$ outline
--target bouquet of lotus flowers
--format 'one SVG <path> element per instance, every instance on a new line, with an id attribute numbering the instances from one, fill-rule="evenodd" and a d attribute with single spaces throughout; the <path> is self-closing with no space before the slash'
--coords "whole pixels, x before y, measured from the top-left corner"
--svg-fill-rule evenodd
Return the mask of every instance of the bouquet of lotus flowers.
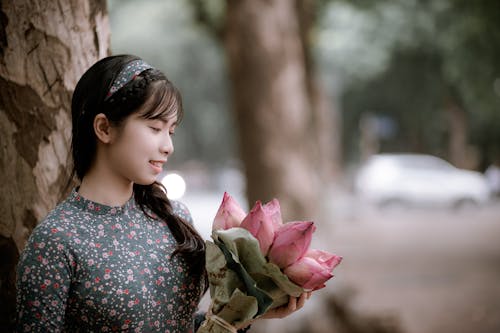
<path id="1" fill-rule="evenodd" d="M 297 297 L 306 292 L 323 288 L 326 281 L 333 277 L 331 270 L 341 262 L 342 257 L 323 251 L 309 248 L 315 227 L 313 222 L 309 221 L 282 222 L 279 202 L 275 199 L 264 205 L 259 200 L 247 215 L 230 194 L 224 193 L 224 197 L 213 222 L 212 233 L 213 242 L 207 240 L 206 253 L 206 266 L 210 288 L 211 304 L 205 320 L 199 328 L 198 333 L 219 333 L 236 332 L 234 326 L 249 323 L 252 319 L 257 318 L 271 309 L 287 304 L 290 296 Z"/>

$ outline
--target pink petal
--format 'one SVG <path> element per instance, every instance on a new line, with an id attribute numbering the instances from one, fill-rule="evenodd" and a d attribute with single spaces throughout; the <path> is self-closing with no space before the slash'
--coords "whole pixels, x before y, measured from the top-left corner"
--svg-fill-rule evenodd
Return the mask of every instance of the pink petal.
<path id="1" fill-rule="evenodd" d="M 242 220 L 240 227 L 244 228 L 250 232 L 259 242 L 260 248 L 264 256 L 267 255 L 269 248 L 273 242 L 274 236 L 274 229 L 272 220 L 270 215 L 267 214 L 265 210 L 260 201 L 257 201 L 253 208 L 246 217 Z"/>
<path id="2" fill-rule="evenodd" d="M 217 212 L 213 222 L 212 228 L 213 230 L 224 229 L 228 229 L 234 227 L 238 227 L 243 219 L 244 219 L 246 214 L 236 201 L 229 194 L 225 192 L 223 198 L 222 202 Z"/>
<path id="3" fill-rule="evenodd" d="M 265 213 L 270 216 L 272 221 L 273 225 L 275 231 L 283 224 L 281 214 L 280 205 L 278 199 L 274 199 L 264 205 L 263 208 Z"/>
<path id="4" fill-rule="evenodd" d="M 342 261 L 342 257 L 325 251 L 314 249 L 309 249 L 304 256 L 305 257 L 309 257 L 314 259 L 319 263 L 327 268 L 331 271 Z"/>
<path id="5" fill-rule="evenodd" d="M 307 290 L 314 290 L 319 289 L 325 286 L 326 281 L 333 277 L 330 270 L 326 267 L 317 262 L 315 259 L 307 257 L 303 257 L 283 271 L 293 282 Z"/>
<path id="6" fill-rule="evenodd" d="M 315 229 L 314 223 L 309 221 L 298 221 L 296 222 L 289 222 L 284 224 L 276 231 L 274 241 L 269 251 L 268 257 L 271 262 L 282 268 L 284 268 L 294 263 L 304 255 L 310 246 L 312 235 Z"/>

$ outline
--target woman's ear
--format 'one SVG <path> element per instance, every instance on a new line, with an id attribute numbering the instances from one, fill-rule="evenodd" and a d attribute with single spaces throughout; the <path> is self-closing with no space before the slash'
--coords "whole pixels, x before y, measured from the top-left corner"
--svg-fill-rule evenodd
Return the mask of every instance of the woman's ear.
<path id="1" fill-rule="evenodd" d="M 100 141 L 106 144 L 111 142 L 112 137 L 111 134 L 111 125 L 107 117 L 102 113 L 100 113 L 95 116 L 93 124 L 95 134 Z"/>

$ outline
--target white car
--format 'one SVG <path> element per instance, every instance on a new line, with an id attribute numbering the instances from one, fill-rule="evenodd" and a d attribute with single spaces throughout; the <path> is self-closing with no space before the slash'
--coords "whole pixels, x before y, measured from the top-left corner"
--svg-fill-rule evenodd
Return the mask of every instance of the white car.
<path id="1" fill-rule="evenodd" d="M 491 195 L 485 177 L 480 173 L 456 168 L 447 162 L 435 156 L 415 154 L 379 154 L 371 157 L 360 169 L 355 181 L 355 187 L 357 192 L 362 198 L 381 207 L 400 206 L 438 206 L 461 207 L 467 205 L 486 203 Z"/>

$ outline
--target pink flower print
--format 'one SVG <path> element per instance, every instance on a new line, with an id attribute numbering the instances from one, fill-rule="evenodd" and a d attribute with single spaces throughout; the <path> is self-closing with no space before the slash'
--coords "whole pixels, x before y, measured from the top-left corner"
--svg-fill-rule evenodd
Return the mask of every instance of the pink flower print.
<path id="1" fill-rule="evenodd" d="M 118 246 L 119 244 L 119 242 L 115 239 L 114 241 L 113 239 L 113 244 L 114 246 Z"/>
<path id="2" fill-rule="evenodd" d="M 51 233 L 57 233 L 59 230 L 56 228 L 52 228 L 51 231 Z"/>
<path id="3" fill-rule="evenodd" d="M 93 210 L 94 210 L 94 204 L 92 203 L 88 203 L 88 209 Z"/>
<path id="4" fill-rule="evenodd" d="M 81 244 L 81 240 L 79 238 L 75 238 L 74 241 L 76 244 Z"/>
<path id="5" fill-rule="evenodd" d="M 134 301 L 129 301 L 128 304 L 129 309 L 130 308 L 134 306 Z"/>
<path id="6" fill-rule="evenodd" d="M 53 288 L 56 289 L 58 289 L 60 285 L 59 286 L 59 282 L 58 284 L 57 282 L 53 284 Z"/>
<path id="7" fill-rule="evenodd" d="M 103 298 L 101 301 L 102 304 L 107 304 L 108 302 L 107 298 Z"/>
<path id="8" fill-rule="evenodd" d="M 145 293 L 147 292 L 147 289 L 144 285 L 142 288 L 142 292 Z"/>
<path id="9" fill-rule="evenodd" d="M 94 260 L 93 259 L 89 259 L 87 262 L 89 266 L 95 265 L 94 264 Z"/>
<path id="10" fill-rule="evenodd" d="M 84 285 L 85 285 L 85 289 L 86 287 L 87 289 L 91 287 L 91 282 L 90 281 L 86 281 Z"/>
<path id="11" fill-rule="evenodd" d="M 116 295 L 121 295 L 123 293 L 122 289 L 117 289 L 116 293 L 118 294 Z"/>
<path id="12" fill-rule="evenodd" d="M 39 307 L 40 306 L 40 302 L 37 300 L 35 300 L 32 304 L 34 305 L 32 306 Z"/>
<path id="13" fill-rule="evenodd" d="M 58 250 L 61 251 L 64 249 L 64 245 L 60 244 L 58 244 L 57 247 Z"/>
<path id="14" fill-rule="evenodd" d="M 154 242 L 150 239 L 147 239 L 147 243 L 148 245 L 152 245 L 153 243 Z"/>
<path id="15" fill-rule="evenodd" d="M 48 265 L 48 259 L 44 258 L 42 260 L 42 264 L 44 265 Z"/>
<path id="16" fill-rule="evenodd" d="M 177 293 L 178 291 L 178 287 L 176 286 L 175 285 L 172 289 L 174 293 Z"/>
<path id="17" fill-rule="evenodd" d="M 106 280 L 110 279 L 110 274 L 104 274 L 103 278 Z"/>
<path id="18" fill-rule="evenodd" d="M 51 284 L 51 281 L 47 279 L 45 279 L 44 282 L 45 285 L 48 286 Z"/>
<path id="19" fill-rule="evenodd" d="M 112 208 L 110 211 L 111 214 L 116 214 L 116 208 Z"/>
<path id="20" fill-rule="evenodd" d="M 104 228 L 105 227 L 101 224 L 100 224 L 96 227 L 100 230 L 103 230 Z"/>
<path id="21" fill-rule="evenodd" d="M 112 309 L 112 311 L 111 309 L 109 313 L 110 315 L 111 316 L 115 316 L 116 314 L 116 310 Z"/>
<path id="22" fill-rule="evenodd" d="M 134 274 L 133 273 L 132 269 L 128 269 L 127 272 L 127 274 L 132 275 L 130 274 Z"/>
<path id="23" fill-rule="evenodd" d="M 134 279 L 133 275 L 128 275 L 127 278 L 128 281 L 133 281 Z"/>
<path id="24" fill-rule="evenodd" d="M 38 246 L 41 250 L 42 249 L 44 248 L 46 244 L 43 242 L 42 242 L 38 244 Z"/>

